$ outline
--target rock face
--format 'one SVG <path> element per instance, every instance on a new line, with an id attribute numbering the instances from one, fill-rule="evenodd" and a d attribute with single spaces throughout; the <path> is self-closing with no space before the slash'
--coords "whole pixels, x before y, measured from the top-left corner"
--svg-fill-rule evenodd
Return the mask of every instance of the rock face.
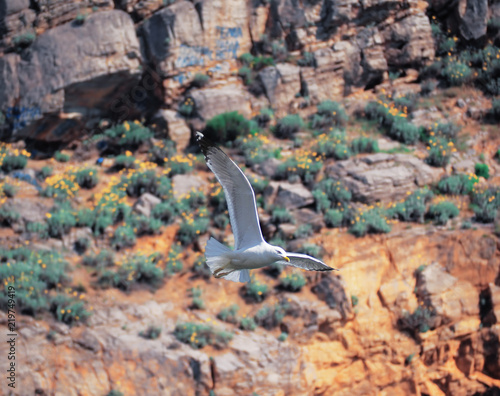
<path id="1" fill-rule="evenodd" d="M 338 161 L 327 169 L 328 177 L 341 178 L 351 191 L 354 199 L 368 203 L 379 201 L 388 201 L 402 198 L 408 192 L 439 180 L 443 171 L 429 166 L 422 161 L 410 155 L 377 153 L 357 159 L 351 159 L 343 161 Z"/>
<path id="2" fill-rule="evenodd" d="M 16 138 L 31 137 L 41 140 L 68 140 L 81 131 L 83 120 L 98 109 L 102 109 L 100 114 L 92 114 L 100 119 L 108 112 L 131 114 L 134 108 L 114 99 L 125 95 L 139 79 L 139 45 L 132 21 L 126 13 L 119 11 L 106 11 L 89 16 L 83 25 L 68 24 L 57 27 L 39 36 L 30 48 L 28 57 L 10 53 L 0 60 L 2 95 L 0 99 L 0 109 L 4 112 Z M 55 116 L 46 118 L 50 114 Z"/>

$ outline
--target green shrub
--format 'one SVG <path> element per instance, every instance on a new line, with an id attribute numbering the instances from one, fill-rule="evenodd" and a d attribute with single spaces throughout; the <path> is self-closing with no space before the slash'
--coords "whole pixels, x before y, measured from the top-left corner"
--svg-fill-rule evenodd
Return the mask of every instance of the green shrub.
<path id="1" fill-rule="evenodd" d="M 483 177 L 486 179 L 490 178 L 489 177 L 489 168 L 487 164 L 481 163 L 476 163 L 475 166 L 475 174 L 479 177 Z"/>
<path id="2" fill-rule="evenodd" d="M 76 226 L 76 219 L 70 206 L 69 205 L 65 205 L 58 208 L 53 208 L 50 212 L 46 214 L 46 220 L 48 227 L 48 233 L 50 237 L 57 238 L 61 238 L 70 231 L 72 227 Z"/>
<path id="3" fill-rule="evenodd" d="M 43 166 L 40 170 L 40 175 L 42 179 L 45 179 L 53 174 L 53 168 L 52 168 L 48 166 Z"/>
<path id="4" fill-rule="evenodd" d="M 133 156 L 125 154 L 126 155 L 121 155 L 117 156 L 114 160 L 114 165 L 113 165 L 116 170 L 127 169 L 134 169 L 137 167 L 136 162 L 136 158 Z"/>
<path id="5" fill-rule="evenodd" d="M 137 236 L 150 235 L 157 235 L 161 233 L 161 228 L 163 224 L 161 220 L 154 218 L 150 218 L 143 215 L 132 215 L 128 220 L 128 224 L 133 228 L 134 232 Z"/>
<path id="6" fill-rule="evenodd" d="M 498 209 L 500 208 L 500 189 L 496 188 L 489 188 L 485 190 L 474 190 L 471 195 L 471 205 L 476 217 L 473 219 L 478 222 L 485 223 L 493 223 L 498 213 Z"/>
<path id="7" fill-rule="evenodd" d="M 94 268 L 103 268 L 112 267 L 115 262 L 114 253 L 109 250 L 102 250 L 97 254 L 90 254 L 83 257 L 82 263 L 87 266 Z"/>
<path id="8" fill-rule="evenodd" d="M 288 337 L 288 333 L 286 332 L 282 332 L 278 337 L 278 341 L 283 342 L 285 342 L 286 341 Z"/>
<path id="9" fill-rule="evenodd" d="M 17 35 L 12 38 L 12 43 L 15 48 L 16 46 L 16 49 L 20 49 L 25 48 L 32 44 L 35 41 L 36 37 L 36 33 L 32 32 L 27 32 Z"/>
<path id="10" fill-rule="evenodd" d="M 254 177 L 250 177 L 252 178 L 249 178 L 250 183 L 256 195 L 262 194 L 267 186 L 269 185 L 269 180 L 268 180 L 264 178 Z"/>
<path id="11" fill-rule="evenodd" d="M 304 51 L 302 54 L 302 58 L 301 58 L 297 60 L 297 64 L 300 66 L 307 67 L 316 67 L 316 60 L 314 54 L 310 52 Z"/>
<path id="12" fill-rule="evenodd" d="M 252 54 L 248 53 L 244 53 L 238 58 L 242 64 L 249 66 L 251 66 L 254 60 L 254 56 Z"/>
<path id="13" fill-rule="evenodd" d="M 305 238 L 313 235 L 314 232 L 312 226 L 309 224 L 301 224 L 294 233 L 294 238 Z"/>
<path id="14" fill-rule="evenodd" d="M 40 192 L 42 196 L 61 199 L 71 198 L 75 197 L 76 194 L 80 188 L 76 182 L 76 178 L 74 174 L 64 175 L 66 174 L 57 174 L 49 177 L 45 181 L 47 186 Z"/>
<path id="15" fill-rule="evenodd" d="M 228 323 L 236 324 L 238 321 L 237 313 L 239 309 L 238 305 L 234 304 L 224 309 L 223 309 L 218 313 L 217 317 L 221 320 Z"/>
<path id="16" fill-rule="evenodd" d="M 268 292 L 268 288 L 267 284 L 263 283 L 252 278 L 251 282 L 245 286 L 245 295 L 251 300 L 255 302 L 259 302 L 263 301 L 266 297 Z"/>
<path id="17" fill-rule="evenodd" d="M 266 329 L 270 330 L 280 325 L 282 322 L 286 314 L 286 306 L 276 303 L 274 307 L 265 306 L 258 310 L 254 318 L 256 323 L 260 326 Z"/>
<path id="18" fill-rule="evenodd" d="M 285 162 L 281 163 L 278 167 L 275 174 L 275 178 L 292 180 L 299 178 L 306 183 L 312 183 L 319 172 L 322 168 L 323 164 L 320 157 L 312 155 L 313 153 L 306 151 L 298 150 L 295 154 L 287 158 Z"/>
<path id="19" fill-rule="evenodd" d="M 168 224 L 172 222 L 175 216 L 176 212 L 174 205 L 168 201 L 164 201 L 154 206 L 151 212 L 151 218 L 160 220 L 164 224 Z"/>
<path id="20" fill-rule="evenodd" d="M 252 166 L 261 163 L 270 158 L 271 158 L 272 154 L 266 147 L 269 143 L 269 139 L 266 135 L 257 133 L 246 136 L 242 136 L 237 139 L 234 146 L 239 147 L 245 157 L 247 167 L 248 166 Z"/>
<path id="21" fill-rule="evenodd" d="M 321 258 L 322 256 L 322 251 L 321 247 L 313 243 L 304 243 L 298 250 L 299 253 L 303 253 L 317 258 Z"/>
<path id="22" fill-rule="evenodd" d="M 162 328 L 158 326 L 153 326 L 151 325 L 144 331 L 139 332 L 139 336 L 144 337 L 142 338 L 154 340 L 159 338 L 161 334 Z"/>
<path id="23" fill-rule="evenodd" d="M 165 274 L 163 270 L 159 267 L 157 262 L 158 256 L 154 255 L 147 256 L 139 254 L 134 255 L 126 258 L 116 271 L 108 270 L 102 270 L 99 274 L 97 282 L 101 287 L 115 287 L 124 290 L 129 290 L 134 283 L 144 283 L 156 288 L 160 286 L 163 280 Z"/>
<path id="24" fill-rule="evenodd" d="M 254 80 L 254 76 L 251 68 L 247 66 L 242 66 L 238 71 L 238 76 L 242 78 L 245 85 L 248 86 L 252 84 Z"/>
<path id="25" fill-rule="evenodd" d="M 194 287 L 196 288 L 191 288 L 191 292 L 192 302 L 191 306 L 192 308 L 201 310 L 205 309 L 205 305 L 203 300 L 202 297 L 202 289 L 198 287 Z"/>
<path id="26" fill-rule="evenodd" d="M 402 143 L 407 144 L 414 144 L 419 140 L 420 131 L 418 127 L 412 124 L 403 118 L 398 118 L 392 123 L 391 127 L 388 131 L 388 136 Z"/>
<path id="27" fill-rule="evenodd" d="M 491 118 L 496 121 L 500 121 L 500 99 L 496 99 L 492 100 L 492 106 L 488 113 Z"/>
<path id="28" fill-rule="evenodd" d="M 205 215 L 201 216 L 201 213 L 195 216 L 191 215 L 186 216 L 181 223 L 177 234 L 177 238 L 183 245 L 187 245 L 193 242 L 198 236 L 207 232 L 210 223 L 209 218 Z"/>
<path id="29" fill-rule="evenodd" d="M 289 223 L 293 223 L 296 221 L 295 220 L 293 216 L 288 209 L 284 208 L 275 208 L 272 212 L 271 221 L 276 224 Z"/>
<path id="30" fill-rule="evenodd" d="M 330 208 L 341 208 L 346 205 L 351 201 L 352 197 L 351 193 L 344 185 L 340 180 L 330 178 L 321 180 L 313 191 L 313 196 L 318 199 L 322 201 L 321 205 L 320 210 L 325 211 Z M 327 202 L 323 196 L 326 195 Z"/>
<path id="31" fill-rule="evenodd" d="M 11 184 L 5 183 L 2 186 L 0 183 L 0 188 L 3 193 L 6 197 L 10 198 L 14 197 L 17 191 L 17 188 Z M 1 196 L 1 192 L 0 194 Z"/>
<path id="32" fill-rule="evenodd" d="M 153 169 L 140 171 L 122 175 L 121 184 L 129 196 L 134 197 L 138 197 L 147 192 L 148 192 L 164 200 L 169 199 L 172 195 L 172 191 L 171 182 L 169 178 L 165 176 L 158 177 Z"/>
<path id="33" fill-rule="evenodd" d="M 256 71 L 258 71 L 266 67 L 275 65 L 275 62 L 273 58 L 268 56 L 257 56 L 259 57 L 254 57 L 252 64 L 252 68 Z"/>
<path id="34" fill-rule="evenodd" d="M 337 102 L 326 100 L 317 105 L 317 114 L 328 119 L 329 127 L 344 127 L 348 120 L 348 117 L 343 107 Z"/>
<path id="35" fill-rule="evenodd" d="M 0 224 L 1 226 L 10 227 L 20 219 L 20 214 L 2 206 L 1 208 L 0 206 Z"/>
<path id="36" fill-rule="evenodd" d="M 111 245 L 114 249 L 119 250 L 128 247 L 133 247 L 136 243 L 136 236 L 132 227 L 127 225 L 123 226 L 120 226 L 116 229 L 110 242 Z"/>
<path id="37" fill-rule="evenodd" d="M 76 300 L 73 298 L 60 294 L 58 294 L 52 298 L 50 302 L 50 310 L 58 321 L 71 325 L 78 322 L 84 322 L 90 316 L 90 312 L 86 311 L 84 302 Z"/>
<path id="38" fill-rule="evenodd" d="M 67 284 L 69 279 L 66 274 L 68 264 L 58 252 L 52 251 L 39 251 L 31 250 L 26 247 L 12 249 L 0 248 L 0 281 L 5 292 L 0 294 L 0 309 L 7 311 L 9 303 L 9 291 L 15 290 L 15 312 L 22 314 L 35 315 L 49 309 L 51 296 L 48 292 L 58 286 Z"/>
<path id="39" fill-rule="evenodd" d="M 208 325 L 204 324 L 199 324 L 188 322 L 177 324 L 174 333 L 175 337 L 180 341 L 189 345 L 193 348 L 200 349 L 207 345 L 212 345 L 218 348 L 224 348 L 233 337 L 232 333 L 224 331 L 219 331 Z"/>
<path id="40" fill-rule="evenodd" d="M 98 183 L 98 175 L 96 169 L 90 168 L 85 168 L 79 170 L 75 172 L 76 181 L 81 188 L 90 189 L 94 188 Z"/>
<path id="41" fill-rule="evenodd" d="M 159 165 L 163 165 L 167 160 L 177 154 L 176 145 L 172 140 L 166 139 L 161 139 L 163 140 L 155 141 L 150 147 L 148 151 L 150 160 L 151 161 Z"/>
<path id="42" fill-rule="evenodd" d="M 167 256 L 166 263 L 166 271 L 167 275 L 171 276 L 176 273 L 182 271 L 183 267 L 182 254 L 183 250 L 181 246 L 177 244 L 173 244 Z"/>
<path id="43" fill-rule="evenodd" d="M 449 85 L 454 86 L 460 86 L 470 81 L 472 76 L 472 72 L 471 68 L 467 65 L 463 63 L 459 62 L 451 61 L 442 71 L 442 76 L 445 78 Z"/>
<path id="44" fill-rule="evenodd" d="M 199 255 L 195 260 L 193 265 L 192 270 L 195 274 L 206 279 L 210 278 L 212 274 L 207 264 L 206 263 L 205 257 L 203 255 Z"/>
<path id="45" fill-rule="evenodd" d="M 423 223 L 426 210 L 426 204 L 433 198 L 433 194 L 430 190 L 426 189 L 420 189 L 411 194 L 401 203 L 394 204 L 388 209 L 387 214 L 389 218 L 398 218 L 403 221 L 409 222 L 411 221 Z"/>
<path id="46" fill-rule="evenodd" d="M 367 234 L 372 233 L 387 233 L 391 231 L 391 227 L 387 222 L 386 214 L 378 208 L 373 208 L 366 211 L 360 211 L 355 214 L 348 231 L 357 237 L 361 237 Z"/>
<path id="47" fill-rule="evenodd" d="M 48 224 L 45 222 L 28 222 L 26 226 L 26 230 L 28 233 L 32 233 L 37 234 L 39 239 L 45 239 L 49 238 L 48 228 Z"/>
<path id="48" fill-rule="evenodd" d="M 288 291 L 295 292 L 297 292 L 301 290 L 305 285 L 306 284 L 306 280 L 304 276 L 300 273 L 299 273 L 293 272 L 295 273 L 288 274 L 287 276 L 280 278 L 280 284 L 282 288 Z"/>
<path id="49" fill-rule="evenodd" d="M 447 201 L 443 201 L 434 205 L 431 205 L 429 209 L 429 217 L 434 220 L 435 225 L 445 225 L 449 219 L 457 217 L 459 214 L 459 210 L 456 205 L 451 202 Z"/>
<path id="50" fill-rule="evenodd" d="M 337 228 L 342 226 L 344 217 L 343 212 L 339 210 L 335 209 L 329 209 L 325 211 L 324 218 L 325 223 L 327 227 L 332 228 Z"/>
<path id="51" fill-rule="evenodd" d="M 405 312 L 405 315 L 398 320 L 398 325 L 401 330 L 406 330 L 410 331 L 414 335 L 420 333 L 424 333 L 428 331 L 433 329 L 435 325 L 435 318 L 436 314 L 435 310 L 431 307 L 425 306 L 420 306 L 411 314 Z"/>
<path id="52" fill-rule="evenodd" d="M 115 125 L 115 126 L 104 131 L 104 135 L 112 142 L 117 145 L 122 149 L 133 151 L 137 150 L 141 145 L 153 137 L 153 132 L 138 121 L 130 122 L 126 121 L 121 124 Z"/>
<path id="53" fill-rule="evenodd" d="M 348 159 L 351 155 L 351 151 L 346 145 L 345 133 L 333 132 L 328 134 L 322 134 L 317 137 L 317 143 L 314 149 L 318 153 L 327 158 L 334 158 L 338 160 Z"/>
<path id="54" fill-rule="evenodd" d="M 351 141 L 350 145 L 351 147 L 351 151 L 354 155 L 362 153 L 374 153 L 379 151 L 378 144 L 377 140 L 371 138 L 365 137 L 361 137 Z"/>
<path id="55" fill-rule="evenodd" d="M 113 390 L 115 389 L 111 390 L 106 396 L 123 396 L 125 395 L 121 392 L 117 390 Z"/>
<path id="56" fill-rule="evenodd" d="M 7 173 L 13 170 L 15 170 L 24 169 L 26 166 L 28 161 L 28 157 L 24 155 L 12 155 L 6 154 L 8 155 L 3 156 L 3 160 L 1 162 L 1 168 L 3 171 Z M 0 151 L 0 155 L 3 154 Z"/>
<path id="57" fill-rule="evenodd" d="M 196 73 L 191 83 L 193 85 L 192 86 L 196 87 L 201 88 L 207 85 L 210 79 L 210 78 L 208 75 L 199 73 Z"/>
<path id="58" fill-rule="evenodd" d="M 449 141 L 444 138 L 430 138 L 427 147 L 428 151 L 428 155 L 426 161 L 429 165 L 437 167 L 443 167 L 448 165 L 452 153 L 454 149 L 453 146 L 453 142 Z"/>
<path id="59" fill-rule="evenodd" d="M 453 140 L 456 138 L 459 131 L 458 127 L 452 123 L 434 123 L 423 129 L 423 140 L 428 141 L 433 138 L 437 137 L 439 138 L 443 138 L 447 140 Z"/>
<path id="60" fill-rule="evenodd" d="M 60 151 L 56 151 L 54 155 L 54 157 L 56 160 L 56 161 L 64 163 L 69 161 L 70 160 L 70 156 L 67 154 L 61 153 Z"/>
<path id="61" fill-rule="evenodd" d="M 276 125 L 274 129 L 274 134 L 277 138 L 284 139 L 291 139 L 295 133 L 304 127 L 304 123 L 300 115 L 296 114 L 290 114 L 279 120 Z"/>
<path id="62" fill-rule="evenodd" d="M 244 116 L 235 111 L 220 114 L 214 117 L 207 122 L 204 132 L 206 137 L 212 141 L 225 144 L 229 141 L 234 141 L 240 136 L 246 136 L 250 131 L 250 123 Z"/>
<path id="63" fill-rule="evenodd" d="M 257 325 L 254 319 L 255 318 L 249 317 L 242 317 L 239 324 L 240 329 L 248 331 L 253 331 L 256 329 Z"/>
<path id="64" fill-rule="evenodd" d="M 440 180 L 437 187 L 439 191 L 443 194 L 456 195 L 462 195 L 469 194 L 473 190 L 474 186 L 478 181 L 478 176 L 471 174 L 468 175 L 464 174 L 451 175 L 453 176 L 446 177 Z"/>

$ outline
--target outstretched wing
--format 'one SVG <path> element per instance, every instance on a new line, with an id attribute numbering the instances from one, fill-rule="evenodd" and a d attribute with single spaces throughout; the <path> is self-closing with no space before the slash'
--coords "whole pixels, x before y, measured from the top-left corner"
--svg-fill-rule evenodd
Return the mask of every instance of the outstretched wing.
<path id="1" fill-rule="evenodd" d="M 235 249 L 248 248 L 259 244 L 264 241 L 259 222 L 254 191 L 245 175 L 237 165 L 219 148 L 213 143 L 206 139 L 202 133 L 196 131 L 196 138 L 204 155 L 208 166 L 212 171 L 223 188 L 228 206 L 231 224 L 235 239 Z"/>
<path id="2" fill-rule="evenodd" d="M 277 263 L 296 267 L 301 268 L 306 270 L 317 271 L 331 271 L 337 269 L 330 267 L 320 260 L 310 256 L 304 254 L 296 253 L 292 253 L 286 252 L 287 257 L 290 259 L 290 263 L 284 260 L 277 261 Z"/>

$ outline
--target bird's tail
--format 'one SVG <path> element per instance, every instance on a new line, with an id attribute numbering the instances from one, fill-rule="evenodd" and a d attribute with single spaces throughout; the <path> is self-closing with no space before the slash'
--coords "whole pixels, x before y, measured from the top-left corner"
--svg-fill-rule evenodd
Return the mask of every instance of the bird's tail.
<path id="1" fill-rule="evenodd" d="M 225 279 L 236 282 L 250 282 L 250 277 L 248 269 L 244 269 L 240 270 L 236 269 L 232 266 L 230 257 L 227 256 L 232 250 L 213 238 L 210 238 L 207 243 L 205 253 L 208 267 L 215 277 Z"/>

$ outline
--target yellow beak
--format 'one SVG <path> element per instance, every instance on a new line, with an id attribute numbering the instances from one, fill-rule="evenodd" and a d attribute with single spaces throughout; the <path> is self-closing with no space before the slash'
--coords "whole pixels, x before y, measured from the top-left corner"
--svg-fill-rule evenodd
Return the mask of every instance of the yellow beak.
<path id="1" fill-rule="evenodd" d="M 284 256 L 282 257 L 288 262 L 290 262 L 290 259 L 288 257 Z"/>

